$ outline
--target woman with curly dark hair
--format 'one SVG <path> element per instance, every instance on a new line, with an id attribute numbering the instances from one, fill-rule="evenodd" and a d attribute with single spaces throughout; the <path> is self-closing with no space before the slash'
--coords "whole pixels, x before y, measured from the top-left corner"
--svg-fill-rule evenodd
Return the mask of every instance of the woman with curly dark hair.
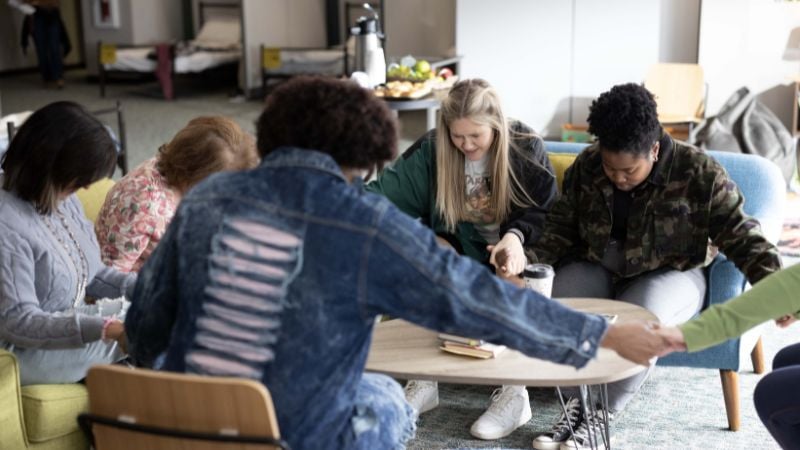
<path id="1" fill-rule="evenodd" d="M 257 147 L 264 159 L 258 169 L 217 174 L 198 184 L 184 197 L 164 237 L 142 269 L 126 324 L 132 359 L 149 366 L 163 352 L 165 370 L 257 379 L 270 389 L 282 436 L 296 449 L 401 449 L 413 435 L 415 415 L 398 383 L 385 376 L 363 372 L 377 315 L 388 314 L 440 331 L 467 335 L 509 346 L 530 355 L 579 367 L 595 355 L 599 345 L 626 349 L 623 356 L 641 363 L 662 350 L 662 340 L 643 324 L 608 325 L 601 318 L 572 311 L 533 292 L 498 279 L 477 262 L 441 248 L 428 228 L 406 215 L 381 196 L 365 192 L 361 176 L 395 156 L 397 127 L 388 106 L 371 92 L 349 81 L 300 77 L 282 84 L 270 95 L 257 125 Z M 563 318 L 554 326 L 547 317 Z"/>
<path id="2" fill-rule="evenodd" d="M 662 324 L 670 325 L 685 322 L 701 308 L 706 292 L 706 281 L 703 269 L 720 250 L 754 283 L 780 268 L 779 252 L 763 235 L 758 222 L 744 213 L 742 194 L 719 163 L 695 147 L 672 139 L 659 125 L 654 96 L 641 85 L 624 83 L 601 95 L 590 105 L 589 131 L 597 137 L 597 142 L 580 153 L 565 175 L 561 197 L 548 216 L 541 239 L 527 248 L 529 258 L 557 266 L 552 297 L 587 297 L 608 298 L 640 305 L 655 314 Z M 567 415 L 581 423 L 572 437 L 562 414 L 551 430 L 534 440 L 534 449 L 573 449 L 588 446 L 588 430 L 598 422 L 582 418 L 577 397 L 567 401 Z M 649 370 L 636 376 L 608 385 L 609 410 L 597 413 L 609 417 L 620 412 L 638 390 L 649 374 Z"/>

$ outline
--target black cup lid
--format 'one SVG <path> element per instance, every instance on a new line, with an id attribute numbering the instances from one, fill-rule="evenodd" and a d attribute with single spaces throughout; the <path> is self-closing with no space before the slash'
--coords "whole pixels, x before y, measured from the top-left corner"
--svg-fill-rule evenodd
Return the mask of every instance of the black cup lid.
<path id="1" fill-rule="evenodd" d="M 523 272 L 523 278 L 536 278 L 541 279 L 548 278 L 554 275 L 553 270 L 550 266 L 542 264 L 537 264 L 533 265 L 528 265 Z"/>

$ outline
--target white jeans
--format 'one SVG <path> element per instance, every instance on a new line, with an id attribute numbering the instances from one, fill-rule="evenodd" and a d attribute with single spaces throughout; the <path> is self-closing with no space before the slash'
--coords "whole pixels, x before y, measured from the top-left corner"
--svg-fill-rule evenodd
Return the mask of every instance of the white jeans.
<path id="1" fill-rule="evenodd" d="M 0 343 L 2 347 L 14 353 L 19 362 L 21 385 L 74 383 L 84 378 L 91 366 L 99 364 L 109 364 L 123 359 L 125 355 L 120 349 L 116 341 L 107 342 L 99 340 L 87 344 L 81 348 L 67 349 L 31 349 L 15 348 L 12 344 Z M 76 307 L 75 313 L 107 317 L 114 316 L 123 321 L 130 303 L 121 299 L 101 299 L 95 304 Z"/>

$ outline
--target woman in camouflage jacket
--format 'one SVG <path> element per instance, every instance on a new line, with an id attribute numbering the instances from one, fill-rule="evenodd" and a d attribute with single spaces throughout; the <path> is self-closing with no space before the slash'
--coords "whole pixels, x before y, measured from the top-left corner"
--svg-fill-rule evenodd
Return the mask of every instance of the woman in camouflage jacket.
<path id="1" fill-rule="evenodd" d="M 703 269 L 721 249 L 753 284 L 781 267 L 777 248 L 763 236 L 758 221 L 744 213 L 742 194 L 719 163 L 696 148 L 672 139 L 659 125 L 653 95 L 640 85 L 626 84 L 614 87 L 591 103 L 588 130 L 597 137 L 597 142 L 580 153 L 565 175 L 561 197 L 548 215 L 541 239 L 525 248 L 529 259 L 554 265 L 556 269 L 553 297 L 589 297 L 608 298 L 638 304 L 655 314 L 663 324 L 677 324 L 688 320 L 701 308 L 707 288 Z M 620 412 L 647 378 L 648 372 L 608 385 L 610 413 Z M 534 448 L 546 448 L 571 438 L 569 431 L 559 420 L 549 432 L 534 441 Z M 565 446 L 580 448 L 585 444 L 588 426 L 584 423 Z"/>

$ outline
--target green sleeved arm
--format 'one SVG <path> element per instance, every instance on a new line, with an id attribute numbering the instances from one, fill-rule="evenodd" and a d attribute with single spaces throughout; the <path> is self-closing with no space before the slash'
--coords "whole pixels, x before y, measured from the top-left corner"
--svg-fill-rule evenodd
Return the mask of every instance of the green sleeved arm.
<path id="1" fill-rule="evenodd" d="M 748 330 L 766 321 L 789 315 L 800 318 L 800 263 L 770 275 L 739 296 L 725 303 L 712 306 L 704 311 L 700 316 L 679 326 L 682 332 L 689 352 L 699 351 L 727 340 L 739 336 Z"/>

